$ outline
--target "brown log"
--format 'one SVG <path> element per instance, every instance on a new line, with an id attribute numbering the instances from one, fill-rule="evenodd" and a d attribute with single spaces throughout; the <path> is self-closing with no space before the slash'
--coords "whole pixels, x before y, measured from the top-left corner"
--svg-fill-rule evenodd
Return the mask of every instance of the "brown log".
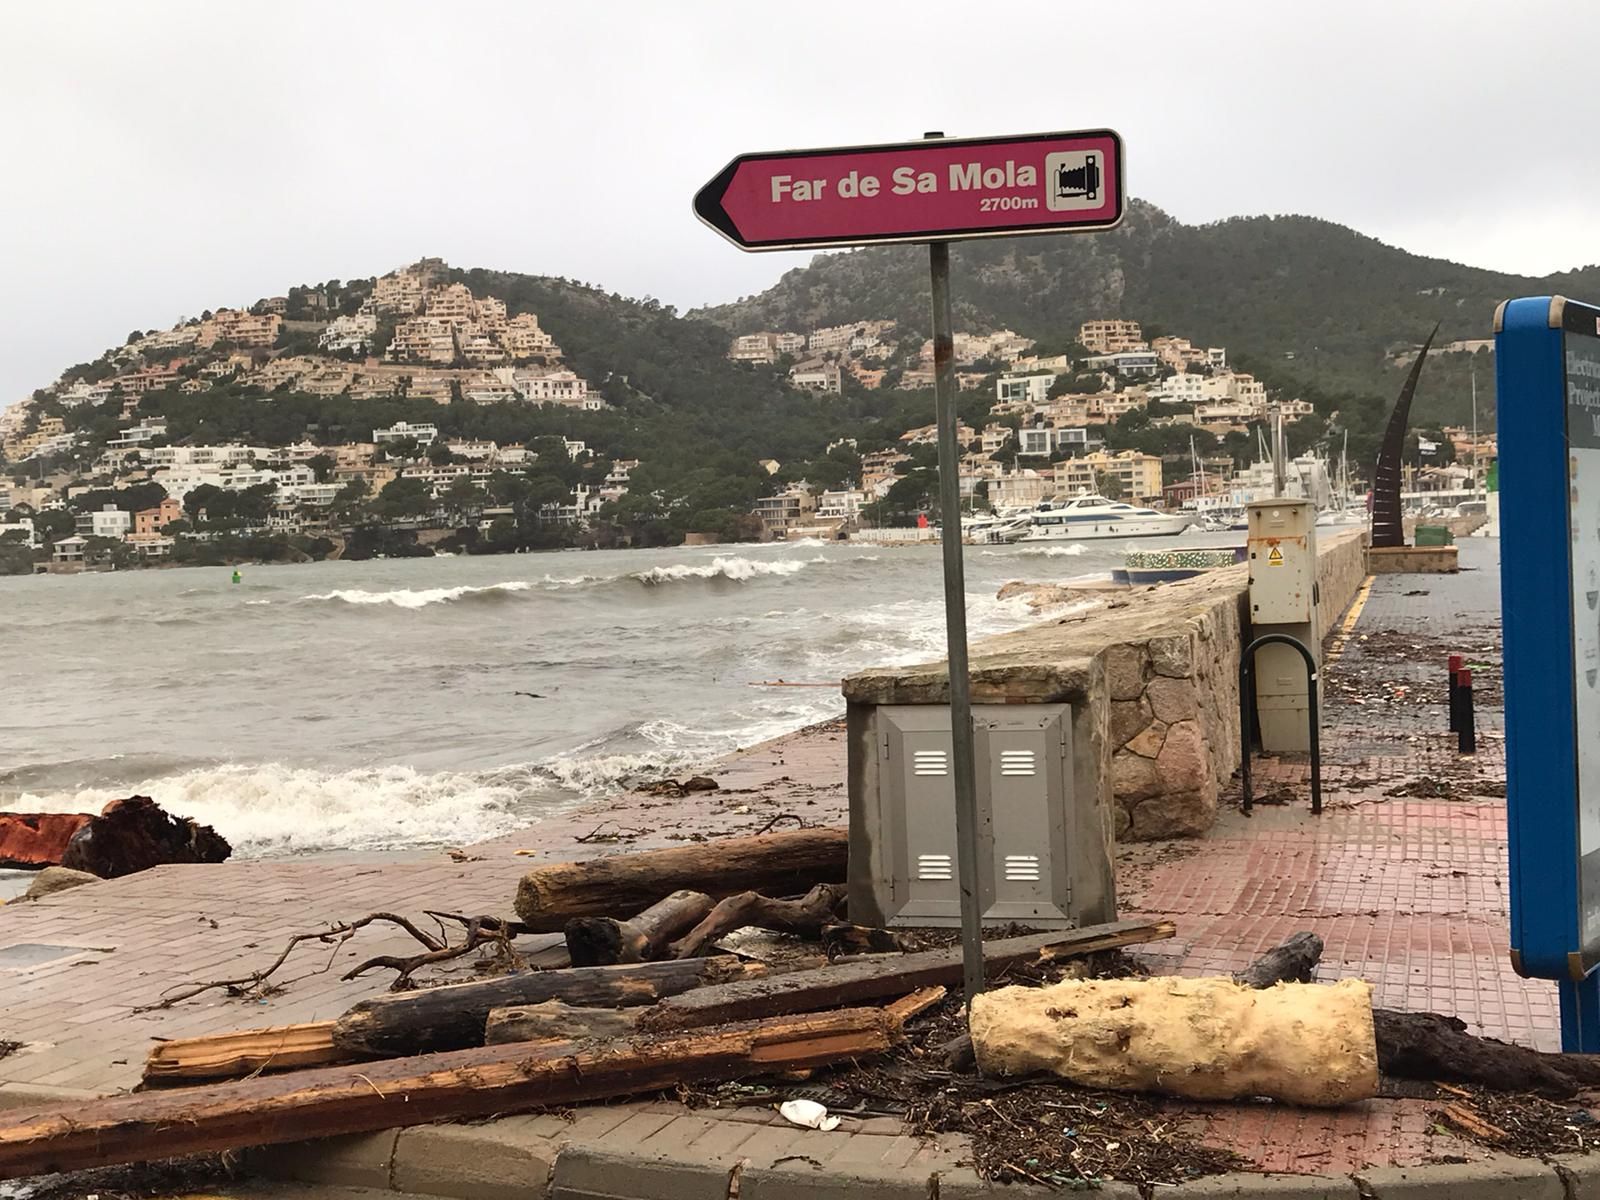
<path id="1" fill-rule="evenodd" d="M 848 853 L 846 829 L 824 828 L 727 838 L 671 849 L 619 854 L 587 861 L 548 865 L 528 873 L 519 883 L 514 907 L 529 931 L 560 931 L 570 918 L 582 916 L 606 916 L 641 911 L 678 889 L 698 890 L 717 898 L 748 890 L 779 894 L 798 894 L 820 882 L 835 883 L 844 881 Z"/>
<path id="2" fill-rule="evenodd" d="M 553 1000 L 534 1005 L 497 1008 L 488 1013 L 485 1028 L 485 1043 L 490 1045 L 529 1041 L 554 1040 L 580 1041 L 598 1037 L 623 1037 L 633 1034 L 643 1008 L 609 1009 L 577 1007 Z"/>
<path id="3" fill-rule="evenodd" d="M 817 884 L 800 900 L 778 900 L 750 891 L 724 899 L 670 949 L 673 958 L 691 958 L 708 951 L 716 940 L 742 927 L 751 926 L 807 938 L 819 938 L 824 926 L 834 921 L 836 911 L 845 898 L 845 887 L 834 884 Z"/>
<path id="4" fill-rule="evenodd" d="M 87 872 L 105 879 L 120 877 L 160 865 L 178 863 L 221 863 L 231 855 L 231 845 L 211 827 L 167 813 L 149 797 L 135 796 L 110 802 L 74 834 L 64 850 L 59 865 Z"/>
<path id="5" fill-rule="evenodd" d="M 696 926 L 711 910 L 714 902 L 706 893 L 679 889 L 626 922 L 604 917 L 576 917 L 566 922 L 565 937 L 573 966 L 597 966 L 639 962 L 665 957 L 666 944 Z"/>
<path id="6" fill-rule="evenodd" d="M 204 1079 L 234 1078 L 265 1070 L 274 1071 L 328 1065 L 348 1060 L 349 1055 L 336 1047 L 333 1040 L 334 1021 L 319 1022 L 230 1032 L 191 1038 L 173 1039 L 158 1044 L 149 1051 L 143 1077 L 146 1084 L 165 1084 Z"/>
<path id="7" fill-rule="evenodd" d="M 959 946 L 898 956 L 835 964 L 810 970 L 707 987 L 665 999 L 641 1020 L 641 1028 L 673 1029 L 760 1018 L 895 997 L 926 987 L 958 984 L 962 977 L 962 956 Z M 1010 966 L 1039 959 L 1043 953 L 1057 959 L 1175 936 L 1175 925 L 1169 921 L 1123 921 L 985 943 L 986 972 L 991 976 Z"/>
<path id="8" fill-rule="evenodd" d="M 335 1022 L 334 1043 L 351 1054 L 373 1057 L 393 1057 L 483 1045 L 486 1018 L 491 1009 L 558 999 L 575 1006 L 611 1008 L 647 1005 L 690 989 L 760 975 L 766 968 L 726 957 L 525 973 L 371 998 L 354 1006 Z"/>
<path id="9" fill-rule="evenodd" d="M 943 1001 L 947 993 L 947 989 L 941 986 L 920 989 L 886 1005 L 884 1011 L 900 1026 Z"/>
<path id="10" fill-rule="evenodd" d="M 1553 1098 L 1566 1098 L 1600 1085 L 1600 1057 L 1580 1054 L 1542 1053 L 1494 1039 L 1467 1034 L 1465 1024 L 1457 1018 L 1428 1013 L 1406 1013 L 1374 1008 L 1373 1014 L 1380 1072 L 1391 1077 L 1477 1084 L 1504 1091 L 1531 1092 Z"/>
<path id="11" fill-rule="evenodd" d="M 1314 981 L 1315 970 L 1323 951 L 1323 940 L 1314 933 L 1303 931 L 1294 934 L 1284 942 L 1263 954 L 1242 971 L 1233 975 L 1234 981 L 1256 989 L 1265 989 L 1279 982 L 1294 982 L 1309 983 Z"/>
<path id="12" fill-rule="evenodd" d="M 0 1178 L 12 1178 L 421 1124 L 491 1116 L 657 1090 L 675 1085 L 817 1066 L 887 1050 L 894 1036 L 892 1022 L 879 1009 L 858 1009 L 733 1026 L 692 1034 L 575 1046 L 570 1043 L 519 1044 L 489 1047 L 253 1079 L 0 1113 Z"/>
<path id="13" fill-rule="evenodd" d="M 907 948 L 903 937 L 889 930 L 844 923 L 826 925 L 822 931 L 822 941 L 825 953 L 832 960 L 846 955 L 903 953 Z"/>
<path id="14" fill-rule="evenodd" d="M 92 820 L 90 814 L 50 813 L 0 813 L 0 868 L 29 868 L 59 864 L 72 838 Z"/>

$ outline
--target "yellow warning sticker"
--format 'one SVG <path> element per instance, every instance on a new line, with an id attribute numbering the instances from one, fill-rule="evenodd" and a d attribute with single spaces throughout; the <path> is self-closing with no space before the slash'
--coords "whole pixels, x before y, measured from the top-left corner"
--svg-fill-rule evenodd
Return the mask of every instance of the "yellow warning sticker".
<path id="1" fill-rule="evenodd" d="M 1280 566 L 1284 563 L 1284 558 L 1280 548 L 1277 546 L 1273 546 L 1268 556 L 1268 565 L 1273 566 Z"/>

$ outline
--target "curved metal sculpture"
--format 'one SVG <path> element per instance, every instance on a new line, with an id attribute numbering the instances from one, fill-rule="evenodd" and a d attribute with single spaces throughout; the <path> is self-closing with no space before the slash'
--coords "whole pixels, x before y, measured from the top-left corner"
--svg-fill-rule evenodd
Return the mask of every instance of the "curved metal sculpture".
<path id="1" fill-rule="evenodd" d="M 1401 504 L 1402 458 L 1411 405 L 1426 355 L 1439 328 L 1437 323 L 1423 344 L 1411 369 L 1391 415 L 1374 469 L 1371 547 L 1399 547 L 1405 545 Z"/>

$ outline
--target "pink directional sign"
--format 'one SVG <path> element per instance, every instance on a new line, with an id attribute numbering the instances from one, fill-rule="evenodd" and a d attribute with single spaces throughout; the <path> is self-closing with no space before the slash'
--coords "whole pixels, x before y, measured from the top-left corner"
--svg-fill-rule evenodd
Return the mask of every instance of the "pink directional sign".
<path id="1" fill-rule="evenodd" d="M 889 242 L 914 242 L 1112 228 L 1124 211 L 1124 167 L 1122 141 L 1114 131 L 1103 130 L 991 138 L 935 139 L 899 144 L 750 154 L 737 157 L 697 194 L 693 207 L 700 218 L 745 250 L 773 250 Z"/>

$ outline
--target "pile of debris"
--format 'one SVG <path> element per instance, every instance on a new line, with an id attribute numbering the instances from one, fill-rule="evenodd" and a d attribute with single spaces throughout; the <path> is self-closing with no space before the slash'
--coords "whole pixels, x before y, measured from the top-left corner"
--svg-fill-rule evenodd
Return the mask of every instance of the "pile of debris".
<path id="1" fill-rule="evenodd" d="M 150 1053 L 144 1091 L 0 1120 L 0 1179 L 441 1121 L 486 1117 L 667 1090 L 714 1097 L 716 1086 L 805 1073 L 843 1095 L 889 1094 L 914 1127 L 963 1129 L 974 1137 L 976 1159 L 1001 1178 L 1158 1178 L 1178 1162 L 1189 1171 L 1226 1169 L 1232 1158 L 1160 1134 L 1133 1160 L 1107 1112 L 1140 1120 L 1151 1102 L 1084 1099 L 1094 1088 L 1210 1099 L 1270 1096 L 1291 1104 L 1337 1105 L 1375 1094 L 1379 1073 L 1566 1095 L 1600 1083 L 1600 1064 L 1582 1056 L 1545 1055 L 1474 1037 L 1449 1018 L 1373 1011 L 1366 983 L 1310 984 L 1322 942 L 1299 934 L 1235 980 L 1085 976 L 1088 957 L 1175 935 L 1172 922 L 1145 919 L 995 938 L 984 943 L 987 976 L 1021 981 L 979 997 L 969 1017 L 946 991 L 962 981 L 960 948 L 851 924 L 842 914 L 848 838 L 844 830 L 806 829 L 536 868 L 519 883 L 515 919 L 437 913 L 439 937 L 397 914 L 381 913 L 298 937 L 264 970 L 171 993 L 164 1005 L 216 988 L 251 995 L 303 942 L 338 946 L 375 921 L 402 928 L 422 945 L 414 957 L 381 956 L 358 965 L 348 977 L 387 967 L 401 990 L 363 1000 L 336 1020 L 163 1042 Z M 1039 1122 L 1093 1132 L 1043 1167 L 1036 1147 L 1014 1163 L 995 1124 L 1034 1102 L 1044 1086 L 1069 1108 L 1031 1108 L 1029 1145 L 1046 1141 Z M 417 988 L 414 972 L 474 952 L 494 957 L 503 973 L 467 982 Z M 752 928 L 781 934 L 785 953 L 729 952 Z M 536 950 L 516 944 L 528 935 L 560 933 L 561 941 Z M 449 921 L 465 931 L 455 942 L 442 933 Z"/>

